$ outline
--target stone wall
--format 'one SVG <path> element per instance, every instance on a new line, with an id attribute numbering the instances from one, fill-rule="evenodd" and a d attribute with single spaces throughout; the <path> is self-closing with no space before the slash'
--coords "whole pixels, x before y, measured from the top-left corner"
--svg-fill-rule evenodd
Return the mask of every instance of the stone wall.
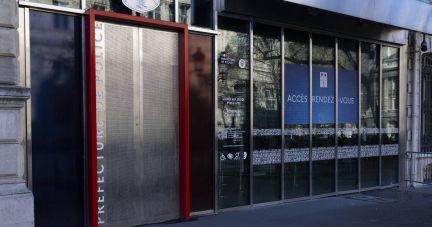
<path id="1" fill-rule="evenodd" d="M 25 101 L 30 97 L 30 89 L 17 86 L 20 82 L 19 63 L 17 58 L 19 54 L 18 17 L 18 3 L 14 0 L 0 0 L 0 226 L 17 227 L 21 227 L 34 226 L 34 200 L 31 191 L 26 187 L 25 182 L 22 178 L 25 170 L 24 161 L 24 152 L 21 143 L 23 139 L 23 117 L 20 111 L 24 106 Z"/>

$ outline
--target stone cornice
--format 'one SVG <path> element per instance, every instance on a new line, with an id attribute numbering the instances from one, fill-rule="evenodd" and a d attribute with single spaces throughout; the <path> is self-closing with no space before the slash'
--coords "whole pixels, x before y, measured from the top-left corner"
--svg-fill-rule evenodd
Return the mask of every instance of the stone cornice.
<path id="1" fill-rule="evenodd" d="M 0 85 L 0 109 L 19 109 L 23 107 L 26 100 L 30 99 L 30 88 L 16 86 Z"/>

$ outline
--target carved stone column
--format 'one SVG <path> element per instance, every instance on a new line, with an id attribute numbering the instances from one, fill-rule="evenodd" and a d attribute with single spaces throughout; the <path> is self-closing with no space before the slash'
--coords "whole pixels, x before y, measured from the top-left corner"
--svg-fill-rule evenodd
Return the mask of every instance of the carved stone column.
<path id="1" fill-rule="evenodd" d="M 34 200 L 31 191 L 26 187 L 25 182 L 22 177 L 25 169 L 24 163 L 24 153 L 23 148 L 20 144 L 23 139 L 23 117 L 20 111 L 24 106 L 25 101 L 30 97 L 30 89 L 22 87 L 16 86 L 19 82 L 19 62 L 17 58 L 19 54 L 19 38 L 17 30 L 18 26 L 18 3 L 14 0 L 0 0 L 0 226 L 6 226 L 10 227 L 14 226 L 21 227 L 34 226 Z"/>

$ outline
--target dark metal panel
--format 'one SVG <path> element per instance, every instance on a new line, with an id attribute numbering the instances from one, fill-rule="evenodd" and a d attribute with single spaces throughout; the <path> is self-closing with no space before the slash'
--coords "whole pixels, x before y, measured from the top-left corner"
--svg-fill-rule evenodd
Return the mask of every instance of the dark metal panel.
<path id="1" fill-rule="evenodd" d="M 431 18 L 432 6 L 427 5 L 418 1 L 410 0 L 356 0 L 346 1 L 324 0 L 283 0 L 285 1 L 316 8 L 341 14 L 348 15 L 359 18 L 408 29 L 431 34 L 432 30 L 429 24 Z"/>
<path id="2" fill-rule="evenodd" d="M 311 28 L 317 28 L 322 30 L 376 40 L 405 45 L 406 43 L 406 34 L 405 30 L 389 25 L 359 19 L 355 17 L 344 15 L 322 10 L 317 10 L 311 11 L 310 7 L 293 3 L 276 0 L 269 0 L 264 3 L 259 0 L 222 0 L 224 7 L 220 10 L 223 12 L 251 16 L 289 24 Z"/>
<path id="3" fill-rule="evenodd" d="M 213 85 L 212 81 L 213 71 L 212 41 L 213 37 L 193 34 L 189 34 L 189 85 L 190 97 L 189 95 L 190 105 L 189 107 L 190 113 L 190 188 L 191 194 L 190 199 L 191 211 L 193 212 L 209 210 L 213 210 L 214 204 L 213 194 L 214 190 L 213 173 L 213 163 L 214 159 L 213 146 L 213 98 L 212 89 Z"/>
<path id="4" fill-rule="evenodd" d="M 27 33 L 29 39 L 29 43 L 32 47 L 29 52 L 30 61 L 27 61 L 31 75 L 28 81 L 31 85 L 31 105 L 28 110 L 31 117 L 27 119 L 31 122 L 31 141 L 32 183 L 35 202 L 35 226 L 83 226 L 85 221 L 84 208 L 84 185 L 83 180 L 84 170 L 83 109 L 82 103 L 83 95 L 82 52 L 82 22 L 80 17 L 76 17 L 33 11 L 29 11 L 28 16 L 29 29 Z"/>

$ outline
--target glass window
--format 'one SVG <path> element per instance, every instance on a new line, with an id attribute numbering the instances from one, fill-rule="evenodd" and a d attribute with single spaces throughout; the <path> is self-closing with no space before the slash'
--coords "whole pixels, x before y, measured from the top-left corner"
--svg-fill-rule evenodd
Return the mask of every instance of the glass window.
<path id="1" fill-rule="evenodd" d="M 284 85 L 285 92 L 284 97 L 285 108 L 284 113 L 284 133 L 285 137 L 284 160 L 284 198 L 288 199 L 309 196 L 309 154 L 310 150 L 309 139 L 310 135 L 309 131 L 310 119 L 310 100 L 309 96 L 310 92 L 309 63 L 309 33 L 285 29 L 285 41 L 284 46 L 285 50 L 284 63 L 285 76 Z"/>
<path id="2" fill-rule="evenodd" d="M 218 61 L 217 83 L 218 89 L 217 100 L 218 153 L 218 191 L 219 209 L 251 204 L 249 195 L 250 191 L 249 183 L 250 171 L 250 156 L 249 152 L 250 142 L 249 137 L 250 133 L 250 107 L 249 103 L 250 91 L 249 55 L 250 50 L 249 22 L 220 17 L 219 20 L 219 30 L 221 34 L 217 36 L 218 47 L 217 51 Z"/>
<path id="3" fill-rule="evenodd" d="M 399 124 L 399 52 L 398 48 L 383 46 L 382 51 L 382 130 L 381 144 L 382 178 L 382 185 L 387 185 L 399 183 L 398 176 L 398 158 L 399 130 L 398 132 Z"/>
<path id="4" fill-rule="evenodd" d="M 57 6 L 73 8 L 81 8 L 81 1 L 79 0 L 43 0 L 31 0 L 29 1 L 34 2 L 46 4 Z"/>
<path id="5" fill-rule="evenodd" d="M 253 32 L 253 61 L 254 65 L 253 70 L 253 160 L 253 188 L 254 204 L 260 203 L 281 200 L 281 97 L 281 46 L 280 42 L 281 32 L 281 28 L 254 23 Z"/>
<path id="6" fill-rule="evenodd" d="M 179 0 L 178 5 L 179 3 L 179 23 L 183 23 L 194 26 L 208 28 L 212 28 L 213 16 L 213 0 Z"/>
<path id="7" fill-rule="evenodd" d="M 361 45 L 361 125 L 361 188 L 365 188 L 379 186 L 379 116 L 379 96 L 380 84 L 379 71 L 380 48 L 378 44 L 362 42 Z"/>
<path id="8" fill-rule="evenodd" d="M 312 131 L 312 189 L 312 195 L 317 195 L 335 192 L 335 38 L 322 35 L 313 34 L 312 47 L 312 61 L 313 65 L 312 72 Z"/>
<path id="9" fill-rule="evenodd" d="M 131 15 L 132 11 L 123 4 L 122 0 L 86 0 L 86 7 L 88 8 L 106 11 L 119 13 Z"/>
<path id="10" fill-rule="evenodd" d="M 214 130 L 213 121 L 213 60 L 212 37 L 193 34 L 189 34 L 189 114 L 189 131 L 189 141 L 190 149 L 189 147 L 190 189 L 190 210 L 193 212 L 213 209 L 214 193 L 214 175 L 213 162 L 214 158 L 213 147 Z"/>
<path id="11" fill-rule="evenodd" d="M 81 17 L 70 16 L 34 11 L 30 11 L 30 30 L 31 112 L 32 144 L 32 162 L 34 203 L 36 224 L 40 226 L 58 226 L 66 220 L 69 226 L 85 226 L 85 211 L 84 170 L 84 135 L 83 102 L 82 37 Z"/>
<path id="12" fill-rule="evenodd" d="M 359 126 L 358 121 L 359 91 L 358 52 L 359 48 L 358 41 L 345 39 L 338 39 L 338 134 L 338 191 L 345 191 L 358 189 L 358 154 L 359 150 L 358 142 Z"/>
<path id="13" fill-rule="evenodd" d="M 151 11 L 145 13 L 139 14 L 141 13 L 137 13 L 137 17 L 138 16 L 155 19 L 169 21 L 174 22 L 175 20 L 174 4 L 174 0 L 160 0 L 160 5 L 155 9 Z"/>

